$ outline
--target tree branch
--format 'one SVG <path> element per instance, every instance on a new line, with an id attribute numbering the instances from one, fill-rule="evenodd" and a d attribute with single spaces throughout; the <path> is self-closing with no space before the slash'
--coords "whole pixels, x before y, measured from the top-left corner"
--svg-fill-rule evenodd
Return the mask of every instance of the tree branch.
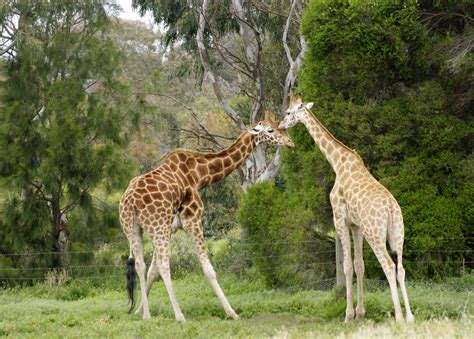
<path id="1" fill-rule="evenodd" d="M 298 10 L 302 10 L 300 0 L 293 0 L 290 9 L 289 15 L 286 23 L 284 32 L 283 37 L 283 43 L 284 47 L 290 67 L 287 73 L 284 85 L 282 96 L 282 103 L 280 107 L 280 116 L 283 117 L 287 108 L 288 104 L 288 96 L 291 92 L 291 88 L 295 85 L 298 70 L 301 66 L 306 50 L 306 45 L 303 35 L 300 36 L 300 51 L 296 58 L 297 59 L 293 59 L 288 44 L 287 38 L 292 16 L 297 14 L 295 10 L 295 6 Z"/>
<path id="2" fill-rule="evenodd" d="M 11 49 L 16 45 L 16 41 L 12 41 L 8 46 L 1 50 L 0 51 L 0 56 L 2 56 L 8 52 L 10 52 Z"/>
<path id="3" fill-rule="evenodd" d="M 212 69 L 211 66 L 207 50 L 204 41 L 205 22 L 206 24 L 205 16 L 207 12 L 209 0 L 203 0 L 202 7 L 198 8 L 199 12 L 199 23 L 196 40 L 202 65 L 203 65 L 205 72 L 208 76 L 211 83 L 216 96 L 226 112 L 242 131 L 247 130 L 242 120 L 238 114 L 232 108 L 224 96 L 217 78 Z"/>
<path id="4" fill-rule="evenodd" d="M 215 137 L 204 124 L 193 109 L 189 106 L 187 105 L 183 102 L 172 96 L 163 93 L 153 92 L 143 92 L 139 94 L 151 95 L 155 95 L 158 96 L 165 97 L 177 103 L 189 111 L 190 111 L 192 116 L 201 129 L 203 130 L 205 134 L 209 136 L 209 140 L 213 142 L 217 147 L 222 149 L 223 147 Z M 137 94 L 139 93 L 134 93 Z"/>
<path id="5" fill-rule="evenodd" d="M 261 34 L 246 18 L 241 1 L 239 0 L 232 0 L 233 8 L 234 6 L 235 16 L 238 20 L 239 26 L 239 31 L 243 44 L 246 57 L 252 67 L 252 77 L 255 83 L 257 96 L 254 106 L 250 115 L 251 119 L 251 123 L 255 123 L 258 113 L 260 113 L 263 107 L 264 93 L 264 87 L 261 72 L 261 67 L 260 67 L 262 47 Z M 249 28 L 253 29 L 257 46 L 257 53 L 254 52 L 250 40 Z"/>

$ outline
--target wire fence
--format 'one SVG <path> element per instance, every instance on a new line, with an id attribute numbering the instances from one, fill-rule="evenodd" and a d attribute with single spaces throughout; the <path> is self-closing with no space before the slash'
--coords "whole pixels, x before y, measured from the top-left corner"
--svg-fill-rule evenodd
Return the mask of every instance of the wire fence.
<path id="1" fill-rule="evenodd" d="M 70 278 L 87 279 L 93 281 L 106 281 L 115 278 L 123 278 L 126 266 L 125 261 L 106 263 L 95 261 L 101 250 L 73 251 L 62 253 L 49 251 L 39 252 L 0 253 L 0 258 L 9 258 L 17 260 L 32 257 L 36 259 L 43 258 L 42 262 L 46 262 L 53 256 L 59 256 L 67 259 L 62 267 L 54 267 L 50 265 L 17 265 L 13 267 L 8 266 L 0 259 L 0 281 L 12 283 L 19 282 L 39 282 L 49 280 L 48 274 L 53 274 L 60 271 L 67 272 Z M 257 268 L 262 273 L 278 270 L 297 271 L 306 271 L 324 268 L 326 275 L 331 274 L 335 275 L 335 250 L 325 250 L 323 251 L 297 251 L 292 253 L 261 255 L 250 253 L 252 264 L 261 260 L 270 263 Z M 413 249 L 405 250 L 403 255 L 419 255 L 420 259 L 416 261 L 415 265 L 424 265 L 443 264 L 439 258 L 428 256 L 438 254 L 443 255 L 450 265 L 457 265 L 461 270 L 474 266 L 473 249 L 465 248 L 419 250 Z M 298 284 L 285 288 L 289 291 L 303 289 L 331 289 L 335 283 L 335 277 L 324 278 L 320 276 L 309 283 Z M 311 240 L 293 241 L 284 240 L 273 242 L 257 242 L 242 241 L 247 248 L 254 246 L 279 246 L 310 244 L 315 242 Z M 452 238 L 433 238 L 432 241 L 450 242 L 468 241 L 474 239 L 474 237 Z M 232 269 L 232 273 L 242 274 L 250 269 L 245 265 Z M 386 287 L 386 280 L 371 280 L 373 286 Z M 125 242 L 107 243 L 110 249 L 116 246 L 122 248 L 127 247 Z M 83 255 L 89 256 L 88 264 L 73 264 L 73 262 L 80 262 Z M 365 258 L 364 263 L 368 265 L 377 265 L 379 261 Z M 293 262 L 303 257 L 309 259 L 302 262 Z M 200 270 L 196 260 L 195 271 Z M 127 250 L 123 256 L 128 256 Z"/>

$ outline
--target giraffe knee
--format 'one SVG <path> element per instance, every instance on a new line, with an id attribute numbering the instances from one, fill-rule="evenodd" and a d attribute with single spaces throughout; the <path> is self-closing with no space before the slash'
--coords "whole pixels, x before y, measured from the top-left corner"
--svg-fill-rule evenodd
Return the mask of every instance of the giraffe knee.
<path id="1" fill-rule="evenodd" d="M 344 273 L 346 277 L 351 276 L 352 276 L 354 271 L 353 268 L 352 262 L 348 261 L 344 261 Z"/>
<path id="2" fill-rule="evenodd" d="M 356 260 L 354 264 L 355 271 L 358 276 L 363 275 L 365 271 L 364 262 L 361 258 L 360 260 Z"/>
<path id="3" fill-rule="evenodd" d="M 404 281 L 405 277 L 405 271 L 401 263 L 399 263 L 397 267 L 397 279 L 399 282 Z"/>

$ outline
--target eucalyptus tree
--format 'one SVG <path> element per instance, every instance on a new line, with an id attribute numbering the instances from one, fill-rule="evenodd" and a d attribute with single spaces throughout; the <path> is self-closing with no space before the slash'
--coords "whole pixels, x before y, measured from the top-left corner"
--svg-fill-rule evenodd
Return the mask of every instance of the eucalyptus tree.
<path id="1" fill-rule="evenodd" d="M 111 23 L 109 16 L 116 9 L 102 1 L 10 1 L 0 7 L 1 40 L 4 76 L 2 80 L 0 115 L 0 172 L 5 197 L 0 240 L 0 250 L 50 249 L 54 251 L 64 251 L 62 243 L 64 215 L 78 207 L 82 208 L 84 219 L 94 214 L 92 191 L 98 187 L 110 191 L 125 183 L 130 176 L 131 164 L 124 159 L 122 151 L 126 147 L 128 131 L 136 114 L 130 103 L 128 89 L 119 81 L 121 57 L 111 40 L 106 35 Z M 89 224 L 91 233 L 100 225 Z M 69 232 L 74 232 L 71 225 Z"/>
<path id="2" fill-rule="evenodd" d="M 291 87 L 296 82 L 296 72 L 301 63 L 305 48 L 304 40 L 299 33 L 299 18 L 304 6 L 304 0 L 262 2 L 231 0 L 204 1 L 192 0 L 165 1 L 133 0 L 133 6 L 139 9 L 142 14 L 149 11 L 154 15 L 155 22 L 166 27 L 164 42 L 167 47 L 177 43 L 194 57 L 194 69 L 202 81 L 209 81 L 215 95 L 226 113 L 232 120 L 238 130 L 244 130 L 246 123 L 255 123 L 267 107 L 282 113 L 286 107 L 286 99 Z M 246 170 L 239 173 L 241 183 L 244 189 L 250 184 L 271 179 L 275 176 L 280 166 L 280 149 L 272 156 L 268 156 L 263 148 L 259 146 L 246 164 Z M 209 140 L 213 142 L 215 148 L 223 148 L 220 137 L 213 135 L 208 126 L 198 123 L 201 132 L 209 135 Z M 237 79 L 238 89 L 228 85 L 230 79 Z M 232 99 L 238 97 L 247 98 L 236 104 Z"/>

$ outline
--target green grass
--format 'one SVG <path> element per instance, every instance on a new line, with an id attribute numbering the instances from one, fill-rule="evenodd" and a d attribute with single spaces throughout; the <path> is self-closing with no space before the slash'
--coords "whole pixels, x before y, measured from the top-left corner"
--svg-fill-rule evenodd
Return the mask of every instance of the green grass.
<path id="1" fill-rule="evenodd" d="M 157 282 L 152 290 L 150 300 L 152 319 L 145 322 L 135 315 L 127 313 L 128 307 L 124 291 L 118 287 L 122 284 L 113 279 L 102 286 L 86 281 L 73 281 L 63 286 L 48 287 L 44 284 L 23 288 L 0 290 L 0 336 L 61 337 L 67 336 L 104 337 L 241 337 L 333 337 L 343 334 L 358 337 L 426 337 L 467 337 L 474 333 L 472 291 L 474 276 L 452 279 L 443 284 L 417 283 L 409 285 L 409 293 L 414 313 L 417 320 L 415 324 L 395 323 L 393 319 L 393 309 L 388 289 L 372 290 L 366 293 L 366 320 L 343 325 L 345 301 L 336 301 L 332 291 L 302 291 L 292 292 L 266 289 L 261 281 L 240 280 L 230 275 L 223 275 L 219 280 L 232 305 L 241 317 L 240 321 L 226 320 L 222 308 L 203 275 L 191 275 L 174 282 L 175 289 L 187 322 L 183 324 L 176 322 L 162 281 Z"/>

